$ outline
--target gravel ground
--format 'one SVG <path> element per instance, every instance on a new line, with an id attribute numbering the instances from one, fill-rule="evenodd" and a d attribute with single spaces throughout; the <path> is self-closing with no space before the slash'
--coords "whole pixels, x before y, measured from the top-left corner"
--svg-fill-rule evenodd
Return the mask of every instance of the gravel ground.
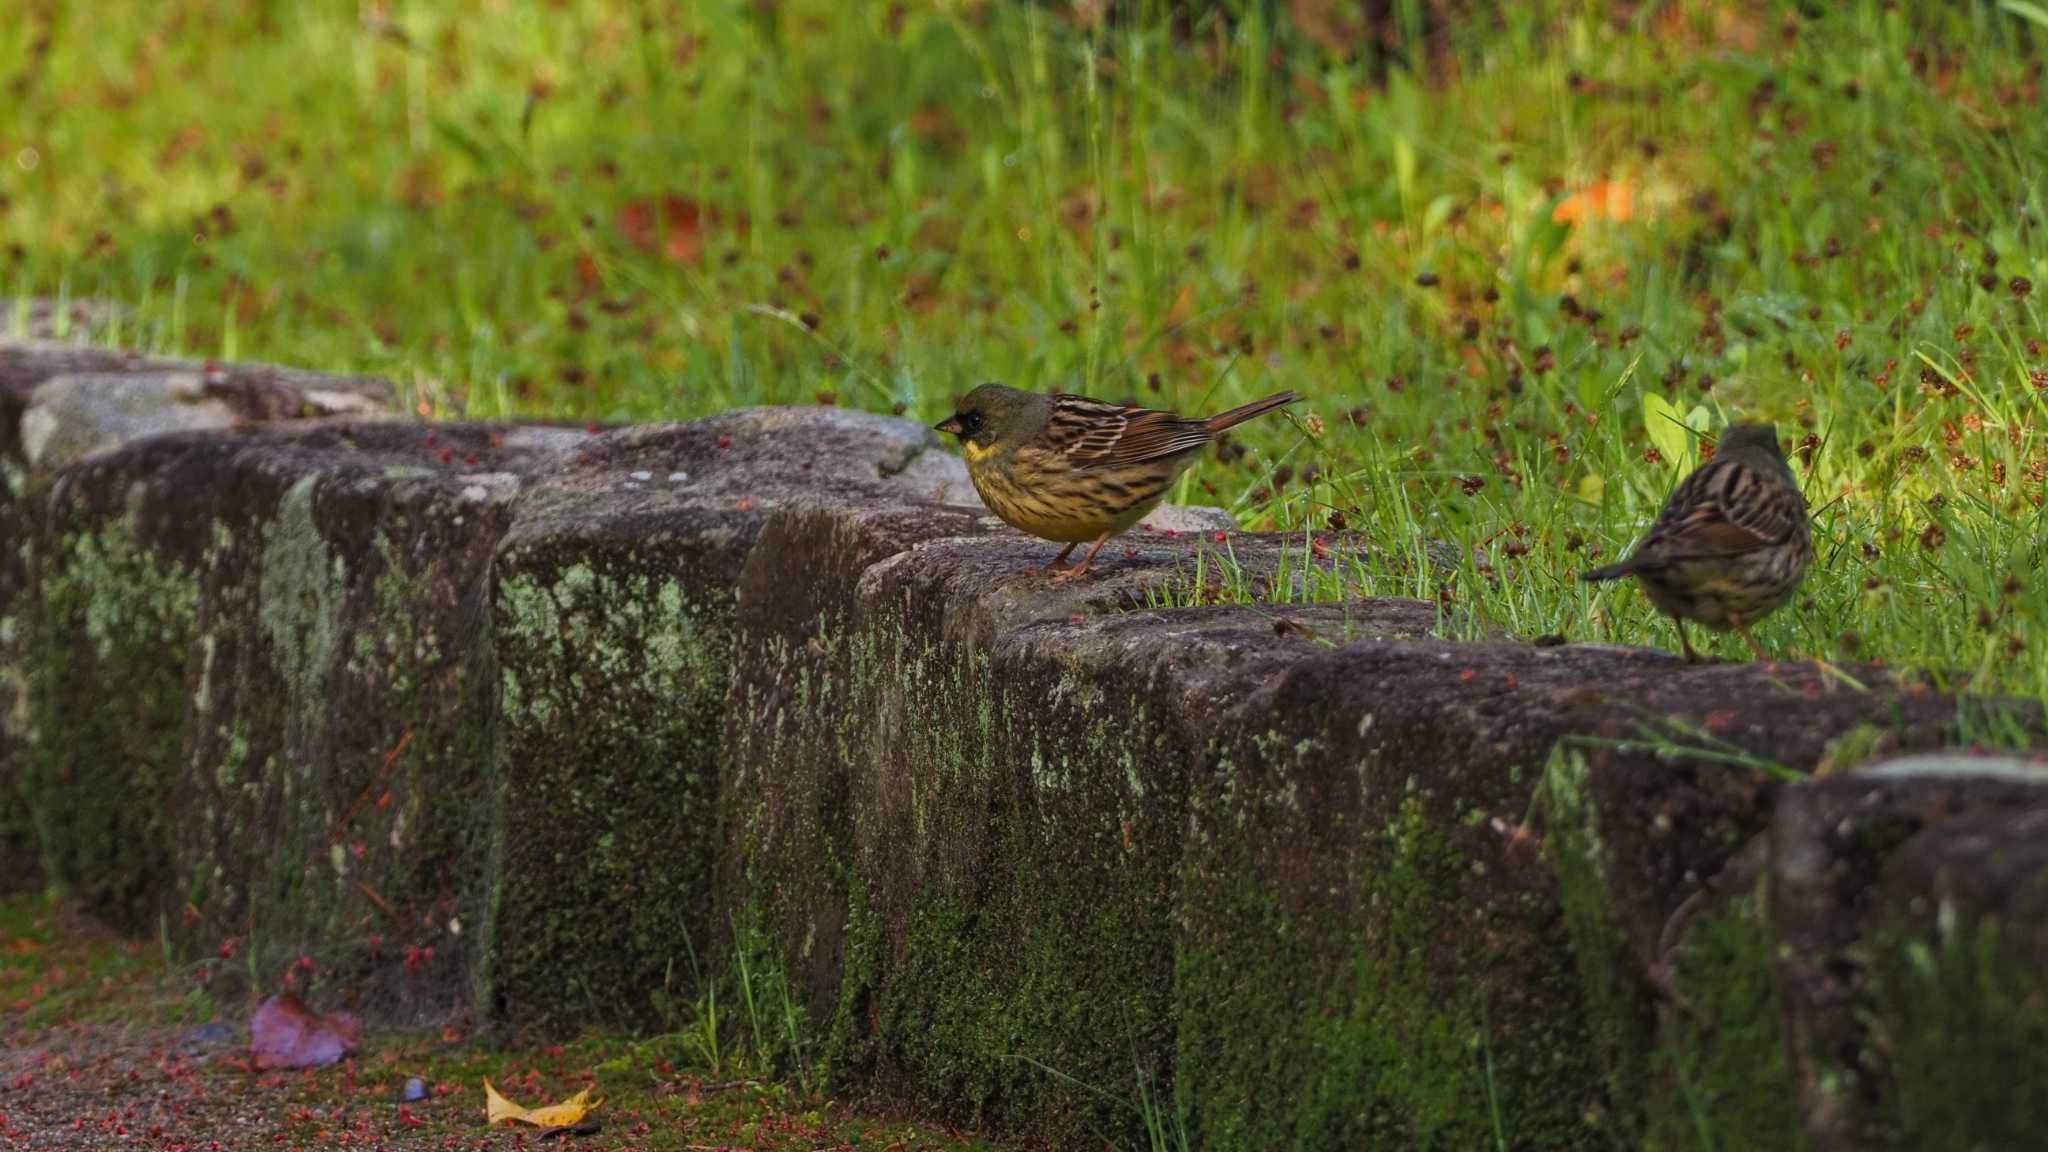
<path id="1" fill-rule="evenodd" d="M 459 1034 L 366 1037 L 349 1059 L 322 1069 L 280 1071 L 255 1068 L 248 1057 L 247 1004 L 225 1009 L 197 990 L 179 988 L 153 943 L 120 940 L 33 897 L 0 899 L 0 1149 L 411 1149 L 804 1150 L 995 1152 L 997 1144 L 844 1108 L 814 1106 L 781 1085 L 716 1080 L 675 1067 L 657 1048 L 593 1037 L 565 1046 L 514 1048 L 467 1041 Z M 485 1127 L 482 1080 L 487 1077 L 509 1098 L 530 1106 L 556 1102 L 590 1085 L 608 1101 L 590 1115 L 597 1132 L 543 1136 L 538 1131 Z"/>

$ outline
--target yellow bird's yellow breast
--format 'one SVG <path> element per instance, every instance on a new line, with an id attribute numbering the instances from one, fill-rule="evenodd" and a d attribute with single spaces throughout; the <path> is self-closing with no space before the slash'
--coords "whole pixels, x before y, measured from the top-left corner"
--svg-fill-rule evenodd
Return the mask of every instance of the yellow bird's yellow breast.
<path id="1" fill-rule="evenodd" d="M 1006 454 L 999 447 L 980 447 L 967 443 L 962 445 L 971 479 L 989 510 L 1014 527 L 1040 538 L 1064 542 L 1084 542 L 1128 529 L 1160 501 L 1169 482 L 1179 470 L 1179 462 L 1165 462 L 1142 477 L 1126 472 L 1120 475 L 1073 468 L 1063 456 L 1027 449 Z"/>

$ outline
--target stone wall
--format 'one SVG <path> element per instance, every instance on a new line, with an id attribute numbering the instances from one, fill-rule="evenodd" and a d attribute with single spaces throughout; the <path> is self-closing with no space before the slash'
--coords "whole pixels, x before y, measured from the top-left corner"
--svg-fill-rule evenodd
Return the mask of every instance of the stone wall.
<path id="1" fill-rule="evenodd" d="M 390 395 L 384 382 L 246 364 L 225 365 L 155 357 L 106 347 L 29 340 L 0 342 L 0 798 L 9 801 L 0 811 L 0 886 L 31 887 L 43 879 L 31 825 L 47 809 L 19 790 L 28 770 L 16 763 L 30 731 L 25 675 L 30 664 L 22 658 L 36 542 L 29 492 L 31 476 L 50 478 L 71 463 L 153 434 L 342 415 L 381 416 Z M 168 592 L 151 598 L 147 622 L 131 618 L 109 627 L 163 629 L 174 646 L 196 602 Z M 125 551 L 103 552 L 95 540 L 65 564 L 124 564 L 137 557 Z M 43 302 L 30 302 L 31 331 L 49 329 L 51 308 Z M 82 325 L 106 308 L 82 301 L 71 307 Z M 194 514 L 202 517 L 213 496 L 194 502 Z M 152 738 L 139 730 L 129 734 L 137 741 Z"/>
<path id="2" fill-rule="evenodd" d="M 0 849 L 9 879 L 51 880 L 95 912 L 256 986 L 313 980 L 387 1026 L 467 1017 L 525 1030 L 677 1027 L 706 978 L 740 961 L 761 982 L 787 1063 L 818 1082 L 1057 1145 L 1142 1138 L 1149 1116 L 1199 1148 L 1960 1148 L 2025 1146 L 2048 1121 L 2026 1087 L 2048 1071 L 2048 776 L 2030 754 L 2043 723 L 2034 703 L 1952 697 L 1878 667 L 1682 663 L 1658 651 L 1439 640 L 1435 605 L 1406 600 L 1145 608 L 1225 545 L 1258 587 L 1300 572 L 1300 542 L 1240 533 L 1195 510 L 1172 511 L 1111 549 L 1098 577 L 1057 588 L 1023 570 L 1050 552 L 991 523 L 936 437 L 910 422 L 829 409 L 744 410 L 685 425 L 605 430 L 341 420 L 309 396 L 375 395 L 365 383 L 202 368 L 223 426 L 167 432 L 135 417 L 185 394 L 123 379 L 160 370 L 98 350 L 0 346 L 0 456 L 5 458 Z"/>

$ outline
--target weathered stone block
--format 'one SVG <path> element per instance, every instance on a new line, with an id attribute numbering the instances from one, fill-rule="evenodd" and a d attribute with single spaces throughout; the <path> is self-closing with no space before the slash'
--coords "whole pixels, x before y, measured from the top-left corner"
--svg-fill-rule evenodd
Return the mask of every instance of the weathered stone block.
<path id="1" fill-rule="evenodd" d="M 591 1018 L 654 1025 L 669 1018 L 727 931 L 712 915 L 725 706 L 732 653 L 733 593 L 760 529 L 775 508 L 795 498 L 888 504 L 965 496 L 965 474 L 929 431 L 906 421 L 835 409 L 747 409 L 683 425 L 624 430 L 601 437 L 527 494 L 497 557 L 493 607 L 502 697 L 500 741 L 505 782 L 505 853 L 496 927 L 495 1009 L 508 1018 L 542 1025 Z M 790 580 L 800 580 L 818 558 L 794 551 L 767 559 Z"/>
<path id="2" fill-rule="evenodd" d="M 2034 1146 L 2048 1120 L 2041 1095 L 2028 1087 L 2048 1076 L 2048 833 L 2048 770 L 2039 759 L 1949 755 L 1904 758 L 1861 771 L 1840 773 L 1787 790 L 1770 827 L 1770 908 L 1800 1106 L 1815 1149 L 1825 1152 L 1883 1148 L 1956 1150 Z"/>
<path id="3" fill-rule="evenodd" d="M 26 785 L 54 876 L 99 912 L 133 930 L 167 929 L 183 948 L 235 958 L 232 969 L 268 986 L 293 966 L 328 973 L 374 1016 L 434 1018 L 466 1003 L 486 923 L 497 814 L 488 748 L 493 717 L 484 578 L 523 476 L 553 461 L 582 434 L 508 427 L 377 424 L 159 436 L 82 462 L 61 473 L 38 497 L 37 591 L 30 643 L 32 742 Z"/>
<path id="4" fill-rule="evenodd" d="M 37 841 L 20 775 L 19 760 L 27 729 L 26 671 L 20 648 L 25 622 L 23 614 L 32 550 L 26 505 L 28 470 L 19 446 L 19 421 L 24 395 L 0 387 L 0 891 L 26 890 L 42 884 Z"/>
<path id="5" fill-rule="evenodd" d="M 733 701 L 735 886 L 742 909 L 774 938 L 796 981 L 828 1076 L 1057 1143 L 1137 1129 L 1137 1114 L 1123 1101 L 1171 1091 L 1174 929 L 1188 778 L 1216 727 L 1222 707 L 1316 645 L 1308 631 L 1337 636 L 1425 629 L 1434 618 L 1428 606 L 1401 602 L 1288 611 L 1297 626 L 1277 631 L 1271 614 L 1241 609 L 1128 612 L 1149 585 L 1184 574 L 1198 542 L 1138 534 L 1108 552 L 1103 574 L 1063 587 L 1025 570 L 1051 551 L 1032 542 L 966 538 L 948 509 L 907 517 L 852 511 L 787 512 L 771 526 L 742 584 L 742 646 Z M 764 559 L 770 538 L 804 554 L 835 557 L 808 591 L 782 585 Z M 1241 536 L 1237 551 L 1255 570 L 1278 544 Z"/>
<path id="6" fill-rule="evenodd" d="M 30 512 L 30 492 L 39 480 L 83 456 L 150 435 L 188 428 L 224 428 L 245 422 L 380 412 L 389 398 L 386 384 L 370 378 L 326 375 L 246 364 L 220 366 L 150 357 L 105 347 L 34 340 L 0 340 L 0 800 L 0 889 L 41 884 L 40 855 L 19 764 L 28 724 L 26 681 L 21 649 L 27 626 L 24 607 L 35 537 Z M 53 315 L 46 302 L 30 302 L 31 331 Z M 101 558 L 119 566 L 133 557 L 107 556 Z M 81 321 L 105 311 L 84 309 Z"/>
<path id="7" fill-rule="evenodd" d="M 1882 750 L 1936 747 L 1959 740 L 1957 701 L 1875 667 L 1846 670 L 1860 686 L 1806 664 L 1696 668 L 1668 678 L 1673 688 L 1690 684 L 1691 706 L 1667 701 L 1616 730 L 1565 737 L 1549 759 L 1542 802 L 1592 1026 L 1607 1064 L 1616 1122 L 1634 1138 L 1662 1148 L 1696 1145 L 1698 1116 L 1710 1117 L 1718 1138 L 1747 1146 L 1799 1146 L 1800 1122 L 1787 1086 L 1790 1076 L 1778 991 L 1770 966 L 1775 943 L 1760 882 L 1765 846 L 1761 838 L 1784 786 Z M 2007 708 L 2008 715 L 2024 722 L 2030 710 Z"/>
<path id="8" fill-rule="evenodd" d="M 1810 666 L 1683 666 L 1666 655 L 1610 648 L 1410 642 L 1361 642 L 1306 660 L 1244 703 L 1224 727 L 1235 734 L 1194 787 L 1182 934 L 1179 1087 L 1197 1140 L 1210 1147 L 1333 1146 L 1390 1142 L 1406 1147 L 1592 1147 L 1637 1140 L 1650 1051 L 1648 1015 L 1658 938 L 1670 916 L 1764 825 L 1777 779 L 1764 757 L 1807 768 L 1835 735 L 1869 722 L 1898 730 L 1901 741 L 1935 741 L 1956 715 L 1953 699 L 1831 689 Z M 1547 852 L 1527 830 L 1550 824 Z"/>

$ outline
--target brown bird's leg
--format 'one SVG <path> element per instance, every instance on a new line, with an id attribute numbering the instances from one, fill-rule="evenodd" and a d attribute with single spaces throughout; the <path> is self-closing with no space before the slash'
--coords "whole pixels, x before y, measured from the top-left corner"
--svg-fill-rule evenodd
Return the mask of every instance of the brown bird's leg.
<path id="1" fill-rule="evenodd" d="M 1098 537 L 1082 560 L 1072 567 L 1055 573 L 1052 578 L 1055 583 L 1063 583 L 1087 572 L 1096 555 L 1112 535 L 1108 531 Z"/>
<path id="2" fill-rule="evenodd" d="M 1753 637 L 1744 622 L 1736 615 L 1731 613 L 1729 617 L 1731 623 L 1737 632 L 1750 648 L 1758 661 L 1768 663 L 1771 659 L 1769 655 Z"/>
<path id="3" fill-rule="evenodd" d="M 1078 542 L 1068 544 L 1052 561 L 1032 571 L 1043 573 L 1052 573 L 1061 571 L 1067 558 L 1078 545 Z"/>
<path id="4" fill-rule="evenodd" d="M 1691 644 L 1683 620 L 1675 620 L 1680 637 L 1684 662 L 1688 664 L 1700 663 L 1700 657 Z"/>

